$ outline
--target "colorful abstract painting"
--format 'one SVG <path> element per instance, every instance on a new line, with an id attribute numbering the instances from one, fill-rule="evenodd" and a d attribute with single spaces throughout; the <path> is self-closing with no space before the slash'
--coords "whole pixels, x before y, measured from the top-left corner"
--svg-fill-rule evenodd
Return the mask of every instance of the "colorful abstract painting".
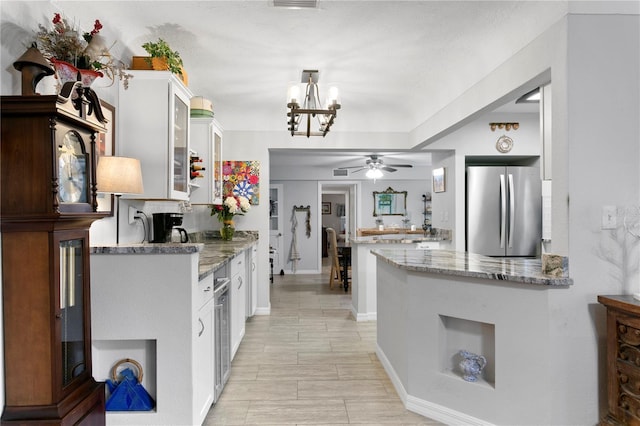
<path id="1" fill-rule="evenodd" d="M 243 196 L 249 199 L 250 204 L 255 205 L 259 205 L 259 174 L 260 168 L 259 161 L 223 161 L 223 196 L 226 197 L 230 195 Z"/>

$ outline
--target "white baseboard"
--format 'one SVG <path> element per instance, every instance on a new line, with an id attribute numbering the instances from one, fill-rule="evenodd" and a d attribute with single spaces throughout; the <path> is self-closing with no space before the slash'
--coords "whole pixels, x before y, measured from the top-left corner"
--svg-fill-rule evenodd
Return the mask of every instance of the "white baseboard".
<path id="1" fill-rule="evenodd" d="M 424 400 L 420 399 L 408 394 L 401 381 L 395 372 L 389 361 L 380 347 L 376 344 L 376 354 L 388 375 L 406 409 L 429 418 L 446 424 L 455 425 L 484 426 L 493 426 L 493 424 L 447 407 Z"/>
<path id="2" fill-rule="evenodd" d="M 356 320 L 357 322 L 376 321 L 377 321 L 377 312 L 357 313 L 355 307 L 352 306 L 351 313 L 352 311 L 352 315 Z"/>
<path id="3" fill-rule="evenodd" d="M 270 306 L 268 307 L 257 307 L 254 313 L 254 315 L 270 315 Z"/>

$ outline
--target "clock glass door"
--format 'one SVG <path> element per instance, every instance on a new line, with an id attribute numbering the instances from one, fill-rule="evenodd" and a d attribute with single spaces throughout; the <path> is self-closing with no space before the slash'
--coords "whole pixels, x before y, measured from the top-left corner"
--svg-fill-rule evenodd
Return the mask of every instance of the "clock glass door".
<path id="1" fill-rule="evenodd" d="M 83 141 L 78 132 L 72 130 L 65 133 L 61 144 L 57 146 L 58 166 L 59 188 L 59 198 L 62 203 L 88 203 L 88 162 Z"/>
<path id="2" fill-rule="evenodd" d="M 73 239 L 59 242 L 60 260 L 59 316 L 61 329 L 62 358 L 62 383 L 64 387 L 86 370 L 85 349 L 84 299 L 83 289 L 84 285 L 84 261 L 83 257 L 84 249 L 84 239 Z"/>

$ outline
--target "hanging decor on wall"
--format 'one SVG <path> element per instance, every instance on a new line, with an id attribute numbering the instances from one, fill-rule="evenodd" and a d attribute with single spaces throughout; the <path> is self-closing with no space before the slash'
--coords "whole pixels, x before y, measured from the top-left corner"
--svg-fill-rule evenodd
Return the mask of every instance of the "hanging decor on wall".
<path id="1" fill-rule="evenodd" d="M 510 152 L 513 147 L 513 139 L 505 135 L 504 135 L 499 138 L 498 139 L 496 143 L 496 148 L 498 151 L 502 153 L 506 153 Z"/>
<path id="2" fill-rule="evenodd" d="M 259 161 L 223 161 L 223 194 L 225 198 L 231 195 L 246 197 L 252 205 L 259 205 L 259 179 L 260 165 Z"/>

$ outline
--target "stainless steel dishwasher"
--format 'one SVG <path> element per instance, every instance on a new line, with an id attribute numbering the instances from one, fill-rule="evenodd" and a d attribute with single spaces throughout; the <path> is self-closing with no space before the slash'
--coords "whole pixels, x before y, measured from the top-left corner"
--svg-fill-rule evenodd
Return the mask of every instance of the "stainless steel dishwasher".
<path id="1" fill-rule="evenodd" d="M 230 282 L 229 278 L 216 278 L 214 286 L 215 328 L 215 378 L 214 403 L 217 401 L 230 375 L 231 361 L 231 334 L 230 301 L 229 288 Z"/>

